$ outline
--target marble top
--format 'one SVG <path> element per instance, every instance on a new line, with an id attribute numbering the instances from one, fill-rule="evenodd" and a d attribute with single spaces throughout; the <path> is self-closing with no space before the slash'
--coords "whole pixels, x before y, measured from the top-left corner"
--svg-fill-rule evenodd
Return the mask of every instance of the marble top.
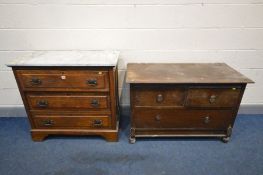
<path id="1" fill-rule="evenodd" d="M 18 58 L 7 64 L 6 65 L 10 67 L 17 66 L 116 66 L 117 64 L 119 53 L 118 51 L 40 51 L 38 52 L 34 52 Z"/>

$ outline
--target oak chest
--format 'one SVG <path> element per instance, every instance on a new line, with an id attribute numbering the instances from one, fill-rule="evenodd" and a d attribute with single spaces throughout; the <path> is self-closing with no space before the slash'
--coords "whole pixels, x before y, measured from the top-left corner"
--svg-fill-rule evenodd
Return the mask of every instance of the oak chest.
<path id="1" fill-rule="evenodd" d="M 253 81 L 244 76 L 225 64 L 221 63 L 207 64 L 128 64 L 126 81 L 130 84 L 131 121 L 130 138 L 130 143 L 135 143 L 137 137 L 169 137 L 173 136 L 180 137 L 220 137 L 225 143 L 229 140 L 241 100 L 247 83 L 253 83 Z"/>
<path id="2" fill-rule="evenodd" d="M 118 109 L 117 76 L 117 66 L 118 53 L 114 52 L 100 51 L 81 52 L 67 51 L 59 52 L 42 52 L 34 53 L 14 61 L 8 65 L 12 67 L 31 126 L 31 136 L 34 141 L 41 141 L 49 135 L 99 135 L 103 137 L 108 141 L 118 141 Z"/>

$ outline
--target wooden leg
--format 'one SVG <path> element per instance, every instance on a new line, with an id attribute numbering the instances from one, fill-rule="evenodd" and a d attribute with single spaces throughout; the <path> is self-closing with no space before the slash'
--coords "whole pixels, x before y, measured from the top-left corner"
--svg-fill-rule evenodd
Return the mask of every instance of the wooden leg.
<path id="1" fill-rule="evenodd" d="M 104 133 L 102 136 L 109 142 L 118 142 L 118 132 L 114 133 Z"/>
<path id="2" fill-rule="evenodd" d="M 129 143 L 134 144 L 136 142 L 135 133 L 135 128 L 131 128 L 130 130 L 130 134 Z"/>
<path id="3" fill-rule="evenodd" d="M 226 136 L 222 138 L 222 140 L 224 143 L 228 143 L 230 139 L 232 132 L 232 126 L 231 125 L 227 128 L 226 135 Z"/>
<path id="4" fill-rule="evenodd" d="M 40 142 L 44 140 L 48 135 L 46 134 L 41 133 L 37 132 L 31 132 L 31 136 L 33 141 Z"/>

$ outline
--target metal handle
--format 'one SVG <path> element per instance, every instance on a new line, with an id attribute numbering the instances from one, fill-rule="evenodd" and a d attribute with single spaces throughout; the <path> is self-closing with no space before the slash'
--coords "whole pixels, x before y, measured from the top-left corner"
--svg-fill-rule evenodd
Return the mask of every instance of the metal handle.
<path id="1" fill-rule="evenodd" d="M 156 101 L 159 103 L 163 101 L 164 99 L 162 94 L 158 94 L 156 98 Z"/>
<path id="2" fill-rule="evenodd" d="M 96 107 L 100 106 L 99 105 L 99 101 L 95 99 L 94 98 L 91 102 L 91 106 Z"/>
<path id="3" fill-rule="evenodd" d="M 217 96 L 215 95 L 211 95 L 209 101 L 210 103 L 214 103 L 216 100 Z"/>
<path id="4" fill-rule="evenodd" d="M 93 121 L 93 126 L 99 127 L 97 126 L 102 126 L 103 124 L 102 120 L 96 119 Z"/>
<path id="5" fill-rule="evenodd" d="M 161 119 L 160 115 L 156 115 L 155 118 L 156 121 L 160 121 Z"/>
<path id="6" fill-rule="evenodd" d="M 91 86 L 96 86 L 97 84 L 97 80 L 95 79 L 89 79 L 88 81 L 87 79 L 87 84 Z"/>
<path id="7" fill-rule="evenodd" d="M 204 123 L 207 124 L 210 122 L 210 117 L 208 116 L 207 115 L 204 119 Z"/>
<path id="8" fill-rule="evenodd" d="M 32 85 L 39 85 L 43 82 L 39 79 L 37 78 L 32 78 L 30 82 L 31 82 Z"/>
<path id="9" fill-rule="evenodd" d="M 44 120 L 43 123 L 44 126 L 52 126 L 54 123 L 54 121 L 52 120 Z"/>
<path id="10" fill-rule="evenodd" d="M 47 107 L 48 105 L 48 101 L 46 100 L 41 100 L 37 102 L 37 106 L 43 108 Z"/>

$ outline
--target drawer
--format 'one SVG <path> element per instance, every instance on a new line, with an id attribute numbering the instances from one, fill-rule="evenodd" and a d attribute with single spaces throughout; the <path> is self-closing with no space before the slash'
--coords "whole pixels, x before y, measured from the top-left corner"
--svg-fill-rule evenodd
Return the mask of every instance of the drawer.
<path id="1" fill-rule="evenodd" d="M 40 90 L 49 90 L 46 88 L 58 88 L 77 89 L 96 90 L 94 89 L 107 90 L 109 89 L 109 82 L 108 73 L 107 71 L 75 70 L 17 70 L 17 72 L 18 78 L 23 88 L 43 88 Z"/>
<path id="2" fill-rule="evenodd" d="M 72 94 L 57 93 L 51 94 L 53 93 L 47 94 L 30 93 L 26 95 L 26 96 L 29 106 L 31 110 L 74 110 L 101 109 L 105 109 L 109 108 L 109 96 L 105 95 L 94 95 L 76 94 L 72 93 Z"/>
<path id="3" fill-rule="evenodd" d="M 143 86 L 140 88 L 136 88 L 136 90 L 134 92 L 133 99 L 135 106 L 183 106 L 184 104 L 185 96 L 185 92 L 186 92 L 184 88 L 179 88 L 171 87 L 167 88 L 149 87 L 143 87 Z"/>
<path id="4" fill-rule="evenodd" d="M 241 89 L 240 87 L 228 87 L 226 88 L 190 88 L 188 92 L 188 95 L 186 101 L 186 106 L 193 107 L 234 107 L 238 105 Z"/>
<path id="5" fill-rule="evenodd" d="M 37 129 L 38 128 L 76 128 L 74 129 L 81 128 L 95 128 L 93 129 L 100 128 L 108 128 L 110 125 L 110 117 L 106 115 L 96 116 L 89 116 L 69 115 L 71 116 L 63 115 L 48 115 L 42 114 L 44 115 L 39 114 L 33 116 L 33 121 Z"/>
<path id="6" fill-rule="evenodd" d="M 189 129 L 193 128 L 194 129 L 207 129 L 218 130 L 225 129 L 232 123 L 233 119 L 233 110 L 195 110 L 173 109 L 159 109 L 139 108 L 135 108 L 133 116 L 133 121 L 136 128 L 159 128 Z"/>

